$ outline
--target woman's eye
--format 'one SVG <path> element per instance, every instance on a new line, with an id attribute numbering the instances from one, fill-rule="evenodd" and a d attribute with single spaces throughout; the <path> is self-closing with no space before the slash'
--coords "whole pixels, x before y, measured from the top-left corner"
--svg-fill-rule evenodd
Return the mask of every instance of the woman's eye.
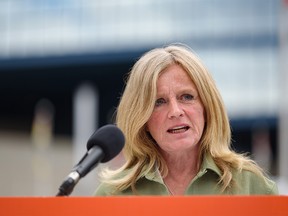
<path id="1" fill-rule="evenodd" d="M 156 100 L 155 105 L 157 107 L 165 103 L 165 100 L 162 98 L 160 98 Z"/>
<path id="2" fill-rule="evenodd" d="M 189 101 L 194 99 L 194 96 L 189 94 L 186 94 L 182 95 L 181 99 L 185 101 Z"/>

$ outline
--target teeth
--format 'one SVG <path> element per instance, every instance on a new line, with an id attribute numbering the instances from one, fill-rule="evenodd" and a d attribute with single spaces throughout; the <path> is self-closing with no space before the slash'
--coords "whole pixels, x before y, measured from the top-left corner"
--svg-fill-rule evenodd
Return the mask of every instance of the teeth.
<path id="1" fill-rule="evenodd" d="M 181 129 L 186 127 L 184 126 L 179 126 L 171 129 L 172 130 L 176 130 Z"/>
<path id="2" fill-rule="evenodd" d="M 178 126 L 180 127 L 176 127 L 168 130 L 169 133 L 179 133 L 184 132 L 190 128 L 187 126 Z"/>

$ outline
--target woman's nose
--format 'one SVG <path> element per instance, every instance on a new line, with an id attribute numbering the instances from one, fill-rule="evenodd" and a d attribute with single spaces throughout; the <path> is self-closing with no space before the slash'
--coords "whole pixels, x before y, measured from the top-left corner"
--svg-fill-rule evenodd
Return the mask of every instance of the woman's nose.
<path id="1" fill-rule="evenodd" d="M 169 107 L 168 118 L 176 118 L 180 117 L 184 115 L 184 111 L 183 110 L 179 104 L 178 101 L 170 101 Z"/>

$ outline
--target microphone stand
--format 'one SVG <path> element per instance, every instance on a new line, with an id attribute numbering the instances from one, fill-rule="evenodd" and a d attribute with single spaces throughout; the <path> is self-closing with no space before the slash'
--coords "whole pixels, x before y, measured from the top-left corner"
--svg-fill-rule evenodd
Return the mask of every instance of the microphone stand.
<path id="1" fill-rule="evenodd" d="M 86 176 L 86 174 L 90 172 L 102 159 L 104 155 L 102 151 L 99 147 L 95 146 L 93 146 L 82 158 L 77 165 L 73 168 L 71 173 L 70 173 L 59 187 L 59 192 L 55 195 L 58 196 L 69 196 L 72 192 L 75 186 L 82 177 Z"/>
<path id="2" fill-rule="evenodd" d="M 76 171 L 72 171 L 74 172 L 71 172 L 60 186 L 59 189 L 58 194 L 57 192 L 56 196 L 69 196 L 72 192 L 75 186 L 78 182 L 80 178 L 80 176 L 78 172 Z"/>

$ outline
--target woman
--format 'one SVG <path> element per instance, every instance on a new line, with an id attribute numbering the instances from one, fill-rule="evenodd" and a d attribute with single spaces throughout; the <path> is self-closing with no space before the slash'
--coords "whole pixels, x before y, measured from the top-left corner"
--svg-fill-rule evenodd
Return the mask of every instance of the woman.
<path id="1" fill-rule="evenodd" d="M 96 195 L 179 195 L 202 194 L 278 194 L 276 184 L 265 176 L 261 169 L 248 157 L 236 153 L 230 148 L 231 134 L 228 117 L 222 99 L 210 74 L 197 56 L 188 48 L 182 45 L 171 45 L 164 48 L 153 49 L 142 56 L 135 64 L 131 70 L 127 84 L 118 108 L 116 121 L 117 125 L 124 133 L 126 140 L 124 151 L 126 162 L 121 168 L 115 171 L 107 170 L 103 173 L 103 182 L 96 191 Z"/>

